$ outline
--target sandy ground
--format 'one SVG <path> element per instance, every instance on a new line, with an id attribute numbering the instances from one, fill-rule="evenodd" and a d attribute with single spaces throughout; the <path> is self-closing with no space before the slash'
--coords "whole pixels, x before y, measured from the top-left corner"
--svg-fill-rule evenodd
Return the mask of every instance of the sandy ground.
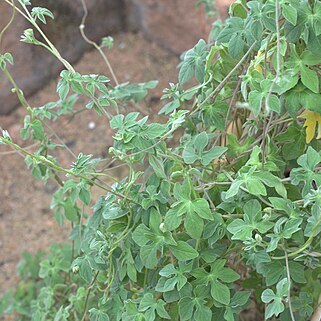
<path id="1" fill-rule="evenodd" d="M 53 242 L 63 242 L 68 241 L 68 227 L 59 227 L 53 218 L 53 214 L 49 207 L 51 196 L 57 187 L 54 182 L 48 183 L 45 187 L 42 182 L 36 181 L 27 168 L 22 157 L 15 153 L 11 153 L 6 147 L 0 146 L 0 296 L 8 289 L 17 283 L 16 267 L 22 252 L 27 251 L 34 253 L 39 250 L 44 249 Z M 168 86 L 169 81 L 176 82 L 178 58 L 152 43 L 147 41 L 139 34 L 124 34 L 115 36 L 115 47 L 107 53 L 111 63 L 120 82 L 142 82 L 156 79 L 160 80 L 159 86 L 153 90 L 141 105 L 153 118 L 161 106 L 159 99 L 162 94 L 162 89 Z M 92 154 L 99 157 L 106 156 L 108 147 L 112 145 L 111 134 L 106 118 L 100 117 L 93 111 L 80 113 L 69 123 L 67 118 L 60 121 L 52 126 L 61 139 L 69 146 L 76 155 L 81 151 L 86 154 Z M 79 63 L 75 66 L 77 71 L 83 74 L 96 73 L 108 75 L 109 73 L 99 54 L 95 50 L 85 54 Z M 0 126 L 8 130 L 15 142 L 27 147 L 31 142 L 23 142 L 19 137 L 19 131 L 22 127 L 25 111 L 21 108 L 9 116 L 0 117 Z M 40 106 L 47 102 L 57 100 L 56 88 L 57 78 L 37 94 L 29 99 L 30 106 Z M 67 153 L 58 152 L 55 156 L 68 168 L 73 158 Z M 77 103 L 76 109 L 82 109 L 87 101 L 83 99 Z M 94 129 L 90 128 L 89 123 L 96 125 Z"/>

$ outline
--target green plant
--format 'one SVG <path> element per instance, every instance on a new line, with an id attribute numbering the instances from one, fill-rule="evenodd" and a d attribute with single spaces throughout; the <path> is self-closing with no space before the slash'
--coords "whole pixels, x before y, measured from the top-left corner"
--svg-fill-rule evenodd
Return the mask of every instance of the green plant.
<path id="1" fill-rule="evenodd" d="M 202 41 L 183 55 L 178 82 L 164 91 L 167 101 L 160 113 L 168 115 L 165 123 L 154 123 L 136 112 L 121 114 L 118 108 L 124 101 L 140 101 L 156 83 L 111 85 L 107 76 L 79 75 L 61 56 L 45 36 L 45 44 L 36 39 L 31 28 L 25 31 L 23 41 L 45 47 L 66 66 L 56 88 L 61 100 L 31 109 L 5 66 L 14 60 L 8 52 L 0 55 L 0 65 L 28 112 L 21 135 L 39 142 L 39 149 L 33 153 L 17 145 L 4 129 L 0 142 L 26 155 L 26 162 L 35 177 L 44 181 L 52 178 L 58 181 L 60 188 L 53 196 L 52 206 L 57 222 L 72 221 L 71 244 L 52 247 L 42 259 L 25 257 L 20 270 L 23 280 L 16 290 L 5 295 L 1 301 L 0 312 L 18 311 L 20 320 L 95 320 L 104 321 L 203 320 L 242 320 L 242 311 L 248 309 L 262 311 L 265 303 L 265 319 L 308 320 L 316 307 L 321 290 L 318 280 L 320 274 L 321 198 L 321 154 L 320 150 L 321 98 L 319 90 L 321 39 L 321 1 L 285 0 L 258 0 L 247 2 L 238 0 L 230 8 L 231 15 L 213 45 Z M 128 175 L 120 180 L 108 176 L 100 160 L 80 153 L 70 169 L 63 168 L 52 154 L 57 145 L 46 131 L 45 122 L 73 112 L 73 106 L 79 95 L 89 98 L 88 109 L 94 108 L 102 117 L 107 117 L 114 132 L 114 145 L 109 151 L 109 156 L 122 162 L 128 169 Z M 21 11 L 39 32 L 36 17 L 43 22 L 50 12 L 36 8 L 29 12 L 28 1 L 20 0 Z M 92 198 L 91 190 L 94 186 L 102 190 L 102 196 L 97 200 Z M 186 84 L 192 77 L 198 83 L 189 89 Z"/>

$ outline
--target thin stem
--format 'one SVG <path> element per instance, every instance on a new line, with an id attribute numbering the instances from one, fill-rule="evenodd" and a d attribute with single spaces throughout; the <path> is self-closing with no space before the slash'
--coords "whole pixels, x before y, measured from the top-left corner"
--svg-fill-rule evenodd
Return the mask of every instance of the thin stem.
<path id="1" fill-rule="evenodd" d="M 126 227 L 124 230 L 119 236 L 113 244 L 112 248 L 109 251 L 107 258 L 108 261 L 109 259 L 109 266 L 108 275 L 107 286 L 105 290 L 105 293 L 108 293 L 112 283 L 114 279 L 113 266 L 112 261 L 112 257 L 113 253 L 117 248 L 119 244 L 130 232 L 130 227 L 133 215 L 133 212 L 131 208 L 129 209 L 129 213 L 128 222 Z"/>
<path id="2" fill-rule="evenodd" d="M 128 154 L 122 157 L 122 159 L 126 159 L 134 156 L 139 155 L 143 152 L 145 152 L 155 147 L 162 142 L 169 136 L 173 133 L 174 130 L 170 130 L 170 131 L 166 133 L 163 137 L 159 138 L 159 140 L 152 145 L 148 147 L 144 150 L 132 153 L 133 154 Z"/>
<path id="3" fill-rule="evenodd" d="M 270 110 L 269 105 L 269 99 L 278 80 L 280 75 L 281 67 L 280 59 L 281 53 L 280 35 L 279 18 L 279 0 L 276 0 L 275 15 L 275 21 L 277 40 L 276 45 L 277 51 L 276 60 L 277 58 L 276 69 L 276 74 L 274 79 L 272 83 L 268 94 L 265 99 L 265 104 L 268 112 Z"/>
<path id="4" fill-rule="evenodd" d="M 316 234 L 320 224 L 321 224 L 321 218 L 314 226 L 313 228 L 310 236 L 303 246 L 297 250 L 288 254 L 287 253 L 288 257 L 294 257 L 302 252 L 311 245 Z M 285 256 L 280 256 L 282 257 L 272 257 L 272 259 L 279 260 L 281 260 L 285 259 Z"/>
<path id="5" fill-rule="evenodd" d="M 79 242 L 78 249 L 78 255 L 80 255 L 81 251 L 82 235 L 82 229 L 83 219 L 85 208 L 85 206 L 83 205 L 79 220 L 78 233 Z"/>
<path id="6" fill-rule="evenodd" d="M 273 112 L 271 112 L 269 120 L 267 124 L 265 126 L 266 118 L 265 116 L 264 119 L 264 126 L 263 135 L 262 139 L 261 146 L 260 145 L 262 152 L 262 164 L 264 170 L 264 165 L 266 161 L 266 151 L 265 153 L 266 147 L 266 141 L 269 131 L 271 123 L 273 116 Z"/>
<path id="7" fill-rule="evenodd" d="M 273 207 L 273 205 L 269 202 L 264 199 L 261 195 L 256 195 L 256 197 L 258 197 L 261 201 L 262 202 L 268 206 L 271 207 Z M 233 184 L 234 180 L 230 174 L 224 170 L 222 171 Z M 247 189 L 242 186 L 240 186 L 240 189 L 244 191 L 249 194 L 251 193 L 247 190 Z"/>
<path id="8" fill-rule="evenodd" d="M 72 261 L 71 261 L 72 263 L 75 257 L 75 242 L 73 238 L 71 242 L 72 244 L 72 249 L 71 253 Z M 71 221 L 71 231 L 73 231 L 74 227 L 74 222 Z"/>
<path id="9" fill-rule="evenodd" d="M 11 151 L 0 152 L 0 156 L 3 156 L 16 154 L 19 152 L 16 150 L 9 150 Z M 34 147 L 38 146 L 40 143 L 41 142 L 37 142 L 35 143 L 25 147 L 24 149 L 28 150 L 33 148 Z"/>
<path id="10" fill-rule="evenodd" d="M 274 79 L 271 85 L 268 93 L 266 97 L 265 98 L 265 107 L 268 114 L 270 111 L 269 100 L 272 94 L 274 87 L 276 84 L 280 76 L 281 67 L 280 62 L 281 49 L 280 46 L 280 38 L 279 17 L 279 0 L 276 0 L 275 17 L 275 21 L 277 40 L 276 46 L 277 48 L 277 56 L 276 54 L 277 61 L 276 74 Z M 264 116 L 264 122 L 263 137 L 261 145 L 262 153 L 262 161 L 264 167 L 266 155 L 265 151 L 266 145 L 266 140 L 270 127 L 273 116 L 273 111 L 270 115 L 270 117 L 267 125 L 265 124 L 266 116 Z"/>
<path id="11" fill-rule="evenodd" d="M 197 178 L 198 183 L 200 187 L 200 189 L 203 193 L 205 197 L 208 201 L 213 211 L 214 210 L 215 212 L 216 208 L 216 207 L 212 200 L 207 191 L 204 187 L 204 186 L 200 180 L 201 179 Z M 195 187 L 194 190 L 197 190 Z"/>
<path id="12" fill-rule="evenodd" d="M 289 262 L 287 252 L 285 248 L 285 256 L 286 268 L 287 276 L 289 284 L 288 295 L 288 304 L 291 317 L 291 320 L 294 321 L 295 321 L 295 317 L 294 317 L 292 305 L 291 300 L 291 278 L 290 273 Z"/>
<path id="13" fill-rule="evenodd" d="M 242 78 L 239 78 L 238 82 L 233 92 L 233 94 L 230 102 L 229 105 L 227 113 L 225 120 L 225 130 L 223 135 L 224 139 L 224 142 L 223 146 L 226 146 L 227 142 L 227 137 L 228 123 L 229 115 L 231 111 L 236 95 L 238 92 L 240 84 L 241 86 Z M 232 120 L 233 122 L 233 119 Z M 236 121 L 237 123 L 237 120 Z"/>
<path id="14" fill-rule="evenodd" d="M 65 66 L 67 70 L 71 71 L 73 73 L 75 72 L 74 68 L 70 65 L 70 63 L 63 58 L 57 49 L 47 37 L 45 34 L 36 22 L 34 18 L 31 15 L 29 11 L 26 6 L 27 5 L 21 4 L 26 13 L 27 17 L 26 17 L 29 22 L 34 26 L 46 42 L 50 48 L 51 49 L 51 53 Z"/>
<path id="15" fill-rule="evenodd" d="M 243 57 L 240 60 L 228 74 L 222 81 L 215 89 L 215 90 L 210 93 L 198 106 L 197 108 L 191 111 L 190 116 L 194 115 L 203 105 L 213 97 L 215 97 L 224 87 L 226 83 L 238 68 L 242 65 L 244 61 L 252 51 L 257 42 L 256 40 L 250 47 Z"/>
<path id="16" fill-rule="evenodd" d="M 204 184 L 201 182 L 202 183 L 202 187 L 196 187 L 195 189 L 197 190 L 210 189 L 215 186 L 229 186 L 233 183 L 229 181 L 227 182 L 212 182 Z"/>
<path id="17" fill-rule="evenodd" d="M 15 16 L 16 11 L 16 7 L 14 3 L 14 0 L 11 0 L 11 1 L 13 8 L 12 14 L 10 19 L 9 21 L 2 30 L 0 34 L 0 54 L 1 52 L 2 38 L 7 29 L 9 28 L 13 21 Z"/>
<path id="18" fill-rule="evenodd" d="M 95 282 L 98 276 L 99 272 L 98 270 L 94 276 L 87 290 L 85 301 L 83 315 L 81 321 L 84 321 L 86 319 L 88 303 L 89 297 Z"/>
<path id="19" fill-rule="evenodd" d="M 70 154 L 73 158 L 77 159 L 77 156 L 75 154 L 64 142 L 57 134 L 52 127 L 47 124 L 48 123 L 42 122 L 51 132 L 54 137 L 59 141 Z"/>
<path id="20" fill-rule="evenodd" d="M 242 218 L 245 216 L 242 214 L 225 214 L 220 216 L 223 216 L 221 217 L 228 219 Z"/>
<path id="21" fill-rule="evenodd" d="M 26 100 L 22 91 L 17 85 L 11 75 L 7 69 L 4 69 L 3 71 L 6 77 L 13 86 L 16 93 L 20 102 L 27 111 L 31 108 Z"/>
<path id="22" fill-rule="evenodd" d="M 50 161 L 50 160 L 43 156 L 39 156 L 35 155 L 24 149 L 18 145 L 9 140 L 2 137 L 0 137 L 0 142 L 1 140 L 4 144 L 8 145 L 24 154 L 29 156 L 33 159 L 53 169 L 78 178 L 86 181 L 118 197 L 127 199 L 131 202 L 137 204 L 136 202 L 128 198 L 124 195 L 116 192 L 111 189 L 104 186 L 98 183 L 94 180 L 82 174 L 78 174 L 70 170 L 64 168 Z"/>
<path id="23" fill-rule="evenodd" d="M 144 290 L 145 288 L 147 283 L 148 277 L 148 270 L 145 266 L 144 278 L 143 285 Z"/>
<path id="24" fill-rule="evenodd" d="M 66 68 L 68 70 L 74 73 L 75 71 L 68 61 L 67 61 L 61 56 L 59 52 L 46 36 L 45 34 L 35 21 L 35 20 L 30 14 L 28 10 L 25 5 L 22 5 L 22 6 L 26 13 L 25 13 L 15 5 L 13 1 L 9 0 L 4 0 L 5 2 L 11 6 L 28 21 L 34 26 L 43 38 L 47 43 L 49 47 L 49 49 L 46 45 L 42 44 L 41 45 L 46 47 L 55 56 Z"/>
<path id="25" fill-rule="evenodd" d="M 85 33 L 85 25 L 86 19 L 88 15 L 88 10 L 86 5 L 85 0 L 81 0 L 82 5 L 84 12 L 81 23 L 79 27 L 80 32 L 84 40 L 89 44 L 95 47 L 99 53 L 102 57 L 109 70 L 116 85 L 119 85 L 118 79 L 117 78 L 109 61 L 106 55 L 102 50 L 100 46 L 99 46 L 93 41 L 88 38 Z"/>

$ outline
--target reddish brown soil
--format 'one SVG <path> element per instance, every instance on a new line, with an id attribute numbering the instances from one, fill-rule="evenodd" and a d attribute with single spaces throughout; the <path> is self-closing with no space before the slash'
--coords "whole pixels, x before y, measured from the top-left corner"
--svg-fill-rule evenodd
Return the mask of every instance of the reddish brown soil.
<path id="1" fill-rule="evenodd" d="M 55 183 L 49 182 L 46 186 L 32 177 L 21 156 L 12 152 L 4 146 L 0 147 L 0 289 L 0 296 L 10 287 L 14 287 L 17 281 L 15 269 L 23 251 L 29 251 L 34 253 L 38 250 L 44 249 L 53 242 L 63 242 L 68 241 L 68 226 L 61 227 L 54 221 L 53 214 L 49 207 L 52 194 L 57 187 Z M 156 45 L 145 40 L 138 34 L 123 34 L 115 37 L 115 48 L 107 52 L 111 63 L 120 82 L 141 82 L 157 79 L 161 82 L 156 89 L 151 91 L 148 97 L 140 106 L 152 116 L 156 114 L 160 107 L 159 98 L 162 94 L 162 89 L 168 86 L 168 81 L 176 82 L 178 58 L 174 56 Z M 67 117 L 52 126 L 61 139 L 69 146 L 76 155 L 81 151 L 86 154 L 93 154 L 98 157 L 107 155 L 108 147 L 112 145 L 112 133 L 109 128 L 107 119 L 99 116 L 93 111 L 87 111 L 76 115 L 69 124 Z M 96 73 L 110 75 L 101 58 L 95 50 L 85 54 L 76 66 L 76 70 L 83 74 Z M 23 146 L 28 146 L 31 142 L 23 142 L 19 137 L 19 131 L 22 126 L 25 112 L 21 107 L 12 115 L 0 118 L 0 126 L 8 130 L 14 141 Z M 57 100 L 56 87 L 57 80 L 55 79 L 45 88 L 29 100 L 30 106 L 40 106 L 45 103 Z M 70 154 L 59 151 L 56 155 L 65 167 L 69 167 L 73 159 Z M 83 109 L 87 101 L 83 99 L 77 103 L 76 109 Z M 90 129 L 89 122 L 94 122 L 96 128 Z"/>

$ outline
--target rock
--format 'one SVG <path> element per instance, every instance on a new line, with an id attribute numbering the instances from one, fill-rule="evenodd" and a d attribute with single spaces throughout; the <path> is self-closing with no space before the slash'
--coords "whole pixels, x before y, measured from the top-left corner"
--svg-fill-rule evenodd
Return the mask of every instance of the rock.
<path id="1" fill-rule="evenodd" d="M 210 23 L 206 22 L 204 7 L 195 8 L 196 0 L 85 0 L 89 14 L 86 21 L 86 34 L 92 41 L 99 42 L 102 37 L 122 31 L 134 31 L 141 30 L 147 38 L 177 55 L 195 45 L 200 38 L 206 38 L 210 29 Z M 54 77 L 65 67 L 45 49 L 34 45 L 22 43 L 19 40 L 24 30 L 31 27 L 20 14 L 16 13 L 15 20 L 4 35 L 0 53 L 10 52 L 15 60 L 15 65 L 8 67 L 17 84 L 23 91 L 27 98 L 41 88 Z M 32 0 L 33 6 L 45 7 L 51 10 L 55 16 L 55 20 L 47 19 L 47 25 L 40 25 L 50 40 L 57 48 L 65 59 L 71 63 L 75 63 L 90 46 L 82 38 L 78 28 L 82 18 L 83 10 L 80 1 L 60 0 Z M 0 115 L 8 114 L 20 104 L 15 93 L 11 93 L 12 86 L 0 71 Z M 0 31 L 10 19 L 12 8 L 3 0 L 0 4 Z M 232 0 L 215 0 L 221 13 L 227 12 L 227 6 Z"/>
<path id="2" fill-rule="evenodd" d="M 215 3 L 219 13 L 222 20 L 225 20 L 228 16 L 228 12 L 229 6 L 236 0 L 215 0 Z"/>
<path id="3" fill-rule="evenodd" d="M 146 37 L 174 53 L 179 54 L 195 45 L 201 37 L 202 38 L 207 37 L 210 28 L 210 24 L 206 23 L 205 18 L 204 8 L 201 7 L 197 8 L 195 6 L 197 2 L 193 0 L 131 0 L 139 17 L 139 27 Z"/>
<path id="4" fill-rule="evenodd" d="M 63 68 L 62 64 L 45 49 L 34 45 L 22 43 L 19 40 L 24 30 L 31 27 L 26 20 L 17 13 L 13 23 L 4 35 L 1 53 L 9 52 L 13 55 L 15 62 L 14 66 L 10 67 L 9 69 L 18 85 L 23 91 L 26 97 L 31 95 L 44 86 L 47 82 L 58 74 Z M 90 47 L 82 38 L 78 27 L 81 21 L 83 11 L 79 1 L 59 0 L 38 1 L 33 1 L 33 6 L 40 6 L 46 7 L 52 11 L 56 20 L 47 19 L 47 25 L 42 25 L 43 29 L 48 37 L 61 53 L 63 57 L 72 63 L 76 62 L 86 50 Z M 121 0 L 86 0 L 89 13 L 86 23 L 86 33 L 89 38 L 95 41 L 99 41 L 104 36 L 124 30 L 126 27 L 126 21 L 124 18 L 124 2 Z M 16 95 L 11 92 L 12 86 L 2 73 L 0 73 L 0 114 L 8 114 L 19 105 Z M 3 0 L 0 4 L 0 31 L 6 25 L 10 18 L 12 10 Z"/>

